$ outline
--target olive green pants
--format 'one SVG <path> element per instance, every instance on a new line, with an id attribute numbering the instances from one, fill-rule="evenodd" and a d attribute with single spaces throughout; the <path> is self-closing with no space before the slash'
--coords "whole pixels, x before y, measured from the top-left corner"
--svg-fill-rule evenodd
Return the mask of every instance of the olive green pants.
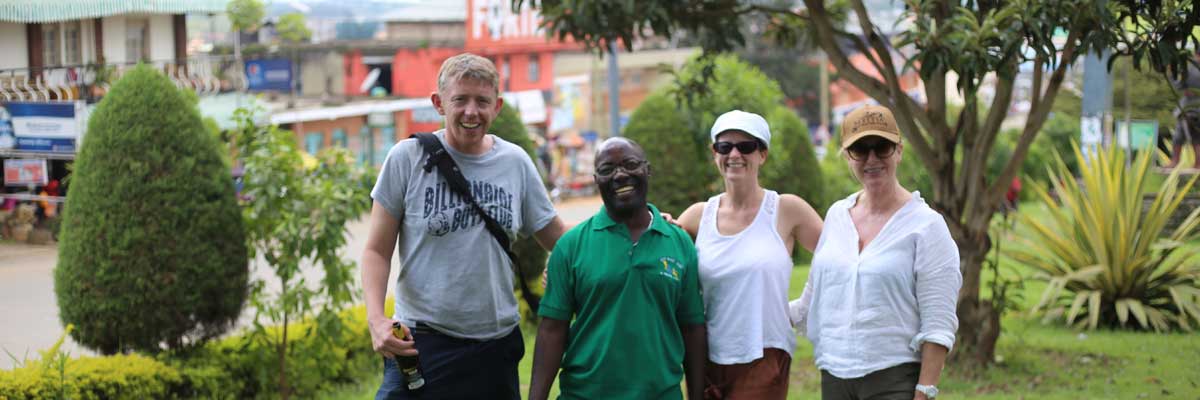
<path id="1" fill-rule="evenodd" d="M 906 363 L 870 373 L 860 378 L 842 379 L 834 376 L 823 370 L 821 382 L 822 400 L 913 400 L 915 393 L 915 387 L 918 381 L 920 373 L 920 363 Z"/>

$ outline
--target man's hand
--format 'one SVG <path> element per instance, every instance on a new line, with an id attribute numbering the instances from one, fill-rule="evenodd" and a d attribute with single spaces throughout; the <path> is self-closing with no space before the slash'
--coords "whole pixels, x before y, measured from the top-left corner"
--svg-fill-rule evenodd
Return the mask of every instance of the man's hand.
<path id="1" fill-rule="evenodd" d="M 918 391 L 915 391 L 914 400 L 928 400 L 927 396 L 922 392 Z"/>
<path id="2" fill-rule="evenodd" d="M 416 356 L 418 353 L 414 346 L 414 341 L 410 338 L 412 337 L 407 327 L 401 325 L 404 336 L 409 339 L 404 339 L 396 338 L 392 333 L 392 324 L 397 321 L 390 318 L 377 318 L 369 321 L 369 328 L 372 338 L 372 344 L 374 351 L 387 358 L 393 358 L 398 355 L 401 356 Z"/>
<path id="3" fill-rule="evenodd" d="M 674 216 L 669 213 L 665 212 L 660 212 L 660 217 L 661 215 L 662 219 L 669 223 L 682 227 L 681 223 L 673 217 Z"/>

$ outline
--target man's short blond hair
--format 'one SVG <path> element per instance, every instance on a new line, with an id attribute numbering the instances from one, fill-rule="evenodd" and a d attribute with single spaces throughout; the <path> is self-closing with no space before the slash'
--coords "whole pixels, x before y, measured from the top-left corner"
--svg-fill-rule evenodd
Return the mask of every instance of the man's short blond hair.
<path id="1" fill-rule="evenodd" d="M 499 95 L 499 75 L 495 66 L 489 59 L 470 53 L 461 53 L 444 61 L 439 71 L 437 84 L 438 92 L 444 94 L 450 85 L 464 79 L 474 79 L 490 83 Z"/>

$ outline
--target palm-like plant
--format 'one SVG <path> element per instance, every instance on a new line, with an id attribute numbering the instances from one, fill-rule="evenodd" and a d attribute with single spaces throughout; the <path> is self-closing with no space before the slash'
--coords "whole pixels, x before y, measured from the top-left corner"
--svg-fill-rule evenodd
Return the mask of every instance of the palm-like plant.
<path id="1" fill-rule="evenodd" d="M 1013 258 L 1035 269 L 1037 277 L 1049 283 L 1033 313 L 1043 313 L 1046 322 L 1065 317 L 1065 322 L 1077 328 L 1094 329 L 1098 326 L 1127 327 L 1131 314 L 1137 322 L 1136 328 L 1164 332 L 1177 327 L 1190 332 L 1194 324 L 1200 327 L 1200 270 L 1192 260 L 1200 249 L 1195 243 L 1200 216 L 1200 208 L 1190 213 L 1177 228 L 1168 232 L 1168 221 L 1196 181 L 1196 175 L 1181 185 L 1179 168 L 1170 173 L 1147 209 L 1144 200 L 1151 157 L 1149 153 L 1141 154 L 1127 167 L 1124 153 L 1119 149 L 1098 150 L 1085 157 L 1076 146 L 1074 151 L 1081 175 L 1077 180 L 1071 175 L 1060 156 L 1049 170 L 1055 197 L 1039 186 L 1036 193 L 1049 207 L 1048 215 L 1021 214 L 1020 221 L 1026 231 L 1015 239 L 1024 245 L 1009 253 Z"/>

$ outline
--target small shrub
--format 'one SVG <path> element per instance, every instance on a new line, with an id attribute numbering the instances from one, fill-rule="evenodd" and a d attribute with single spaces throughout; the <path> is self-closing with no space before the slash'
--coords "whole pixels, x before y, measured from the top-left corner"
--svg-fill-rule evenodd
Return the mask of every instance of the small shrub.
<path id="1" fill-rule="evenodd" d="M 211 341 L 196 347 L 159 353 L 154 358 L 135 354 L 70 359 L 55 346 L 43 352 L 41 360 L 29 361 L 11 370 L 0 370 L 0 399 L 14 400 L 69 399 L 155 399 L 174 398 L 233 399 L 278 398 L 278 359 L 274 348 L 256 340 L 251 333 Z M 312 398 L 339 385 L 350 383 L 370 371 L 377 373 L 380 359 L 370 348 L 364 306 L 358 306 L 339 311 L 343 329 L 328 338 L 309 336 L 292 340 L 292 365 L 288 373 L 293 383 L 291 395 L 301 398 Z M 312 330 L 315 320 L 292 324 L 291 330 Z"/>
<path id="2" fill-rule="evenodd" d="M 784 193 L 793 193 L 809 199 L 821 197 L 823 183 L 803 120 L 782 106 L 783 95 L 778 83 L 735 55 L 725 54 L 712 59 L 696 58 L 688 62 L 679 72 L 674 84 L 652 94 L 634 111 L 623 134 L 637 141 L 643 146 L 651 163 L 651 180 L 649 200 L 665 212 L 678 216 L 691 204 L 703 201 L 721 190 L 722 182 L 711 156 L 709 131 L 718 116 L 726 112 L 737 109 L 758 114 L 769 120 L 773 134 L 771 156 L 759 178 L 763 186 Z M 675 94 L 684 90 L 679 85 L 689 80 L 712 67 L 714 80 L 709 83 L 706 94 L 677 106 Z"/>
<path id="3" fill-rule="evenodd" d="M 1179 168 L 1172 172 L 1158 190 L 1158 194 L 1147 209 L 1143 202 L 1152 153 L 1144 152 L 1127 168 L 1124 153 L 1115 147 L 1094 152 L 1086 159 L 1076 147 L 1074 152 L 1081 175 L 1077 181 L 1061 158 L 1049 174 L 1057 198 L 1040 186 L 1033 187 L 1040 199 L 1050 206 L 1047 214 L 1021 214 L 1019 220 L 1025 232 L 1015 237 L 1022 246 L 1009 253 L 1013 258 L 1035 269 L 1036 277 L 1049 283 L 1033 312 L 1044 314 L 1044 322 L 1060 319 L 1077 328 L 1094 329 L 1099 326 L 1151 330 L 1161 332 L 1179 328 L 1190 331 L 1200 320 L 1200 270 L 1193 262 L 1193 256 L 1200 252 L 1194 243 L 1200 236 L 1196 229 L 1200 222 L 1200 209 L 1193 211 L 1176 229 L 1168 231 L 1165 225 L 1196 180 L 1195 176 L 1181 186 Z M 1136 325 L 1129 323 L 1131 315 Z"/>
<path id="4" fill-rule="evenodd" d="M 0 399 L 19 400 L 63 399 L 126 399 L 165 398 L 179 387 L 181 380 L 179 374 L 167 366 L 153 359 L 139 355 L 119 355 L 104 357 L 87 357 L 71 360 L 68 354 L 60 350 L 65 338 L 74 328 L 68 324 L 66 331 L 51 348 L 41 352 L 41 359 L 21 362 L 19 367 L 8 371 L 0 371 Z"/>
<path id="5" fill-rule="evenodd" d="M 768 160 L 764 165 L 760 174 L 762 186 L 780 193 L 790 193 L 801 197 L 811 204 L 823 197 L 824 180 L 821 168 L 817 161 L 810 136 L 804 121 L 791 110 L 783 106 L 779 106 L 766 116 L 771 128 L 772 136 Z"/>
<path id="6" fill-rule="evenodd" d="M 106 354 L 136 350 L 154 352 L 164 347 L 176 348 L 219 335 L 230 328 L 240 312 L 248 292 L 247 253 L 240 213 L 236 204 L 230 170 L 221 157 L 222 148 L 202 123 L 193 101 L 162 74 L 143 64 L 127 73 L 104 98 L 90 118 L 88 132 L 77 157 L 63 217 L 55 286 L 62 323 L 77 326 L 71 336 L 80 344 Z"/>
<path id="7" fill-rule="evenodd" d="M 691 204 L 704 200 L 716 192 L 719 176 L 707 146 L 707 134 L 699 136 L 689 130 L 690 124 L 668 94 L 662 90 L 649 96 L 633 113 L 624 132 L 625 136 L 639 143 L 643 148 L 650 163 L 650 180 L 648 200 L 662 211 L 678 216 Z"/>

